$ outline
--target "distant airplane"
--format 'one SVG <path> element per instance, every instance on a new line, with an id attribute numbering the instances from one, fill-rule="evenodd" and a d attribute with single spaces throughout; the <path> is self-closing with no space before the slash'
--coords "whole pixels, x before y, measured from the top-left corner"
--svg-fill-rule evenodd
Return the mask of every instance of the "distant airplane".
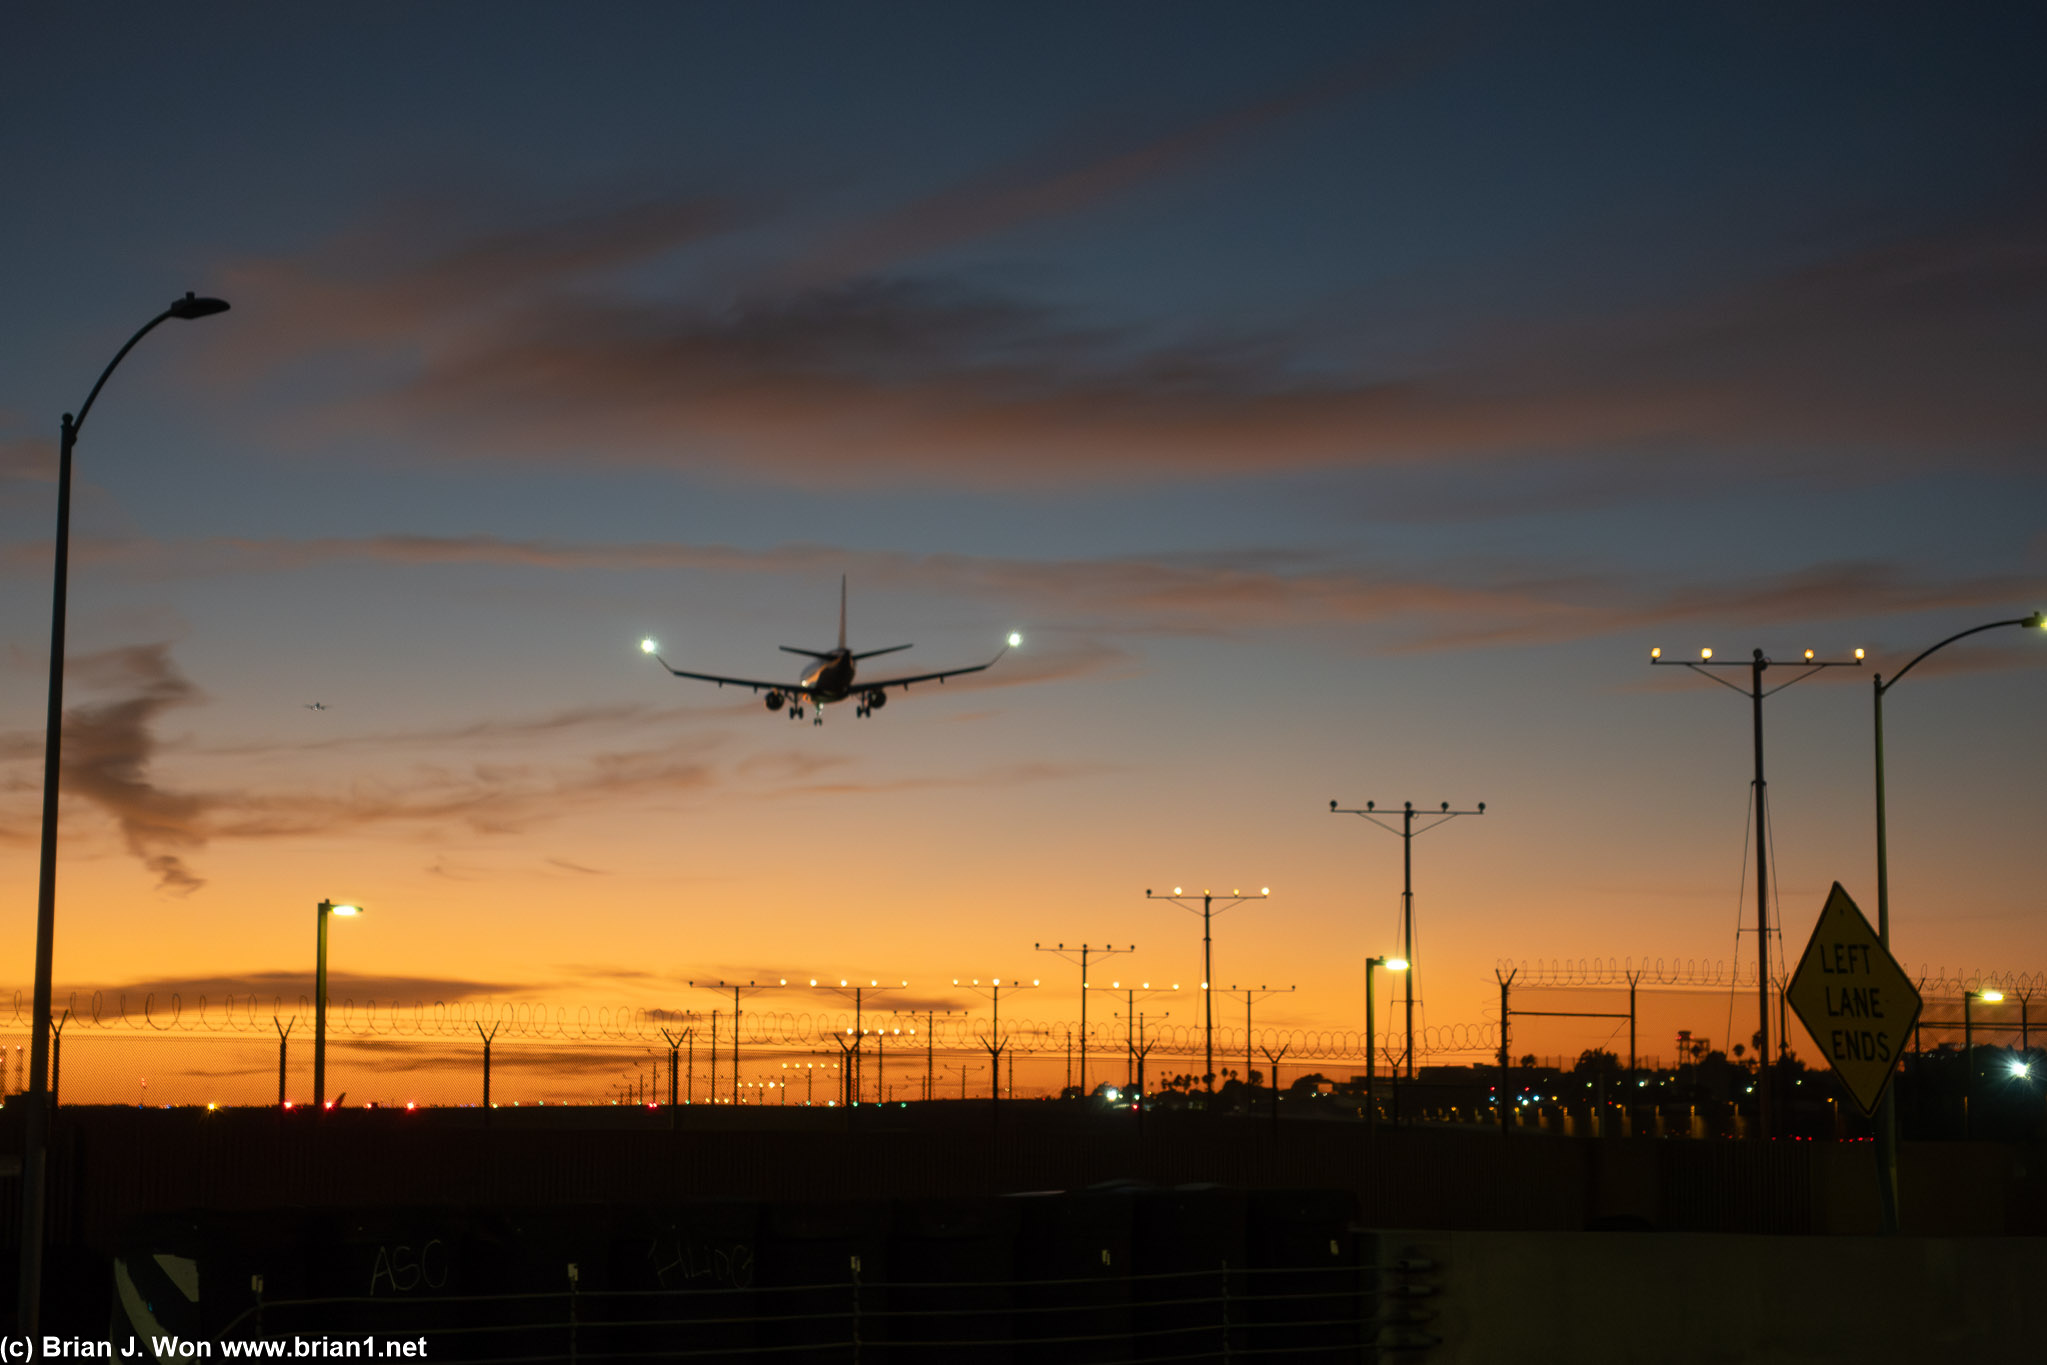
<path id="1" fill-rule="evenodd" d="M 857 661 L 910 648 L 908 644 L 857 653 L 850 651 L 846 642 L 846 579 L 842 574 L 838 645 L 833 651 L 821 652 L 785 646 L 780 649 L 818 661 L 793 684 L 707 674 L 676 669 L 659 656 L 657 643 L 652 638 L 641 641 L 641 648 L 674 676 L 748 688 L 757 693 L 765 691 L 766 709 L 775 712 L 786 708 L 789 718 L 800 718 L 808 702 L 814 707 L 813 724 L 822 725 L 824 705 L 856 698 L 855 716 L 863 718 L 886 705 L 888 689 L 984 671 L 1022 641 L 1020 634 L 1011 633 L 1003 650 L 987 663 L 913 675 L 855 683 Z"/>
<path id="2" fill-rule="evenodd" d="M 331 709 L 321 702 L 315 702 L 313 703 L 303 704 L 303 709 L 308 709 L 320 711 Z"/>

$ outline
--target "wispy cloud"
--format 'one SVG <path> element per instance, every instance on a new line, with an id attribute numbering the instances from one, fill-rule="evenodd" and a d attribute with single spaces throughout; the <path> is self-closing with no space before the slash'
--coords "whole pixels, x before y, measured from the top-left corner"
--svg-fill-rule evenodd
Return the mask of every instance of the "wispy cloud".
<path id="1" fill-rule="evenodd" d="M 1284 121 L 1346 101 L 1394 89 L 1445 63 L 1479 30 L 1466 16 L 1446 14 L 1415 35 L 1393 41 L 1305 81 L 1151 137 L 1133 138 L 1122 124 L 1090 127 L 1059 146 L 1001 167 L 970 182 L 940 190 L 837 233 L 786 269 L 777 282 L 784 288 L 814 286 L 880 273 L 907 261 L 919 261 L 952 246 L 1083 213 L 1163 179 L 1194 170 L 1246 145 Z"/>
<path id="2" fill-rule="evenodd" d="M 1406 362 L 1344 367 L 1283 336 L 1154 340 L 1143 325 L 1084 323 L 1040 302 L 930 275 L 857 273 L 856 265 L 1012 219 L 1025 206 L 967 190 L 952 210 L 926 206 L 847 249 L 843 279 L 740 298 L 634 296 L 558 288 L 591 263 L 686 246 L 702 209 L 666 208 L 644 232 L 600 223 L 601 249 L 546 251 L 514 233 L 346 287 L 329 283 L 316 264 L 267 263 L 265 280 L 288 297 L 328 288 L 349 294 L 336 335 L 401 359 L 394 378 L 293 418 L 301 428 L 428 436 L 447 458 L 587 458 L 806 483 L 885 480 L 990 487 L 1523 459 L 1542 463 L 1680 445 L 1755 466 L 1796 452 L 1843 479 L 1926 463 L 1925 449 L 1985 462 L 2018 458 L 2047 426 L 2047 403 L 2025 362 L 2047 339 L 2047 211 L 2030 199 L 1685 300 L 1582 324 L 1498 325 Z M 523 271 L 532 289 L 491 287 Z M 293 352 L 272 338 L 263 359 Z"/>
<path id="3" fill-rule="evenodd" d="M 380 537 L 355 540 L 213 542 L 190 553 L 240 557 L 246 566 L 290 567 L 343 558 L 411 564 L 491 562 L 577 571 L 658 568 L 724 573 L 818 575 L 847 570 L 861 580 L 904 590 L 944 583 L 948 589 L 1006 605 L 1029 628 L 1054 628 L 989 673 L 960 681 L 963 687 L 1002 687 L 1117 669 L 1133 662 L 1124 638 L 1148 635 L 1199 635 L 1330 624 L 1385 626 L 1387 648 L 1437 648 L 1582 638 L 1720 617 L 1770 625 L 1910 613 L 1944 607 L 2005 609 L 2039 596 L 2039 573 L 1953 574 L 1940 566 L 1899 559 L 1827 562 L 1769 575 L 1691 583 L 1576 560 L 1466 559 L 1429 564 L 1364 562 L 1315 551 L 1248 548 L 1229 552 L 1038 561 L 962 555 L 920 555 L 799 544 L 760 550 L 677 543 L 602 545 L 462 538 Z"/>
<path id="4" fill-rule="evenodd" d="M 187 895 L 205 883 L 187 867 L 181 854 L 205 846 L 212 799 L 198 794 L 171 790 L 155 780 L 150 769 L 159 745 L 154 726 L 166 711 L 202 700 L 198 690 L 173 666 L 167 645 L 152 643 L 81 658 L 71 668 L 76 676 L 118 693 L 113 700 L 69 709 L 64 721 L 61 789 L 94 803 L 115 820 L 129 851 L 157 876 L 160 889 Z"/>

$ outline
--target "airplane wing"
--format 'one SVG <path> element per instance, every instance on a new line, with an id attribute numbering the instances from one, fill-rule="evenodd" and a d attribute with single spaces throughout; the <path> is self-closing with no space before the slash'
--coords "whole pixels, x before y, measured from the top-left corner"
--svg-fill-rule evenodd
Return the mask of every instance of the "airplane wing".
<path id="1" fill-rule="evenodd" d="M 922 674 L 870 681 L 856 678 L 852 688 L 854 692 L 878 691 L 893 687 L 907 687 L 912 684 L 931 681 L 942 681 L 947 678 L 986 670 L 1007 654 L 1009 646 L 1005 646 L 995 657 L 983 664 L 950 669 Z"/>
<path id="2" fill-rule="evenodd" d="M 700 673 L 677 669 L 669 665 L 656 654 L 655 661 L 673 675 L 679 677 L 712 682 L 720 686 L 744 686 L 756 692 L 771 690 L 795 696 L 810 696 L 814 690 L 799 683 L 746 679 Z"/>

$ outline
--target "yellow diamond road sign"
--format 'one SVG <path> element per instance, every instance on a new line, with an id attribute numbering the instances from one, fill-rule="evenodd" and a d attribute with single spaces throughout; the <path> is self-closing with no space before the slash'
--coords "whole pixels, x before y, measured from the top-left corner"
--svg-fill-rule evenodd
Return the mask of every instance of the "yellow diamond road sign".
<path id="1" fill-rule="evenodd" d="M 1836 882 L 1788 989 L 1789 1004 L 1864 1113 L 1872 1112 L 1895 1071 L 1905 1043 L 1921 1009 L 1920 995 L 1846 891 Z"/>

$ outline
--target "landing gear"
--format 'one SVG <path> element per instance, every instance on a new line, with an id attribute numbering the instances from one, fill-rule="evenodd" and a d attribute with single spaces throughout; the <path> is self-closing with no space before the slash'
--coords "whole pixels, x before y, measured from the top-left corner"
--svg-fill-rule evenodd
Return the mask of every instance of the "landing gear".
<path id="1" fill-rule="evenodd" d="M 803 707 L 799 704 L 792 704 L 788 710 L 788 716 L 792 719 L 799 719 L 803 713 Z"/>

